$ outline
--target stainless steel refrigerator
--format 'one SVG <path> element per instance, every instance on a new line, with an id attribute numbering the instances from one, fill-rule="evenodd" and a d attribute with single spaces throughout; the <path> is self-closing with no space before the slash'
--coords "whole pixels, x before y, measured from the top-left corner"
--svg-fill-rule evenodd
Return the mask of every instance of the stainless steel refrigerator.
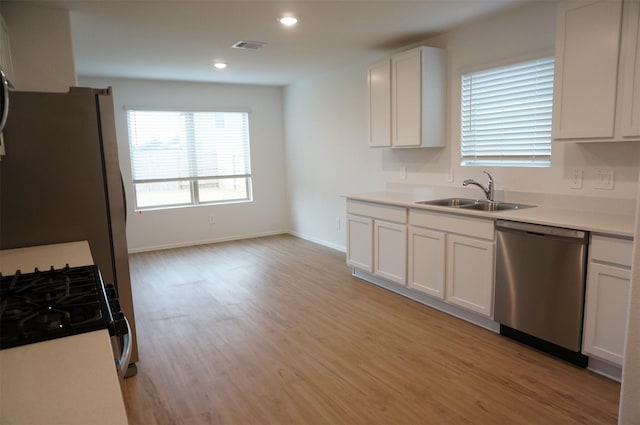
<path id="1" fill-rule="evenodd" d="M 99 267 L 105 283 L 115 283 L 121 306 L 131 325 L 134 339 L 131 373 L 135 373 L 135 363 L 138 358 L 125 228 L 126 222 L 126 206 L 118 160 L 113 103 L 110 89 L 72 88 L 66 93 L 10 92 L 8 118 L 3 133 L 5 152 L 0 161 L 0 249 L 6 249 L 83 240 L 88 240 L 94 261 Z"/>

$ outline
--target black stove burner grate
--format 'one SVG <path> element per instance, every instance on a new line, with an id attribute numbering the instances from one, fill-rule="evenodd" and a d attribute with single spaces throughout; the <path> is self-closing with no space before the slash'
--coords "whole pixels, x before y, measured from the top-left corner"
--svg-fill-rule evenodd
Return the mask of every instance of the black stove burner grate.
<path id="1" fill-rule="evenodd" d="M 101 277 L 97 266 L 67 267 L 61 268 L 24 274 L 18 271 L 12 276 L 0 276 L 0 349 L 3 349 L 106 328 L 112 320 Z"/>

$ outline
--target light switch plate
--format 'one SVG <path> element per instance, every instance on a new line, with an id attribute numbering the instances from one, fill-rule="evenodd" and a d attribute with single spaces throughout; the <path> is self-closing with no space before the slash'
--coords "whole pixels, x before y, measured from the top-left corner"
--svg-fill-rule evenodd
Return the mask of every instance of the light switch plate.
<path id="1" fill-rule="evenodd" d="M 614 170 L 611 168 L 596 168 L 596 174 L 595 189 L 602 189 L 609 190 L 613 189 L 614 177 Z"/>
<path id="2" fill-rule="evenodd" d="M 574 168 L 576 169 L 573 169 L 570 178 L 571 176 L 570 186 L 568 186 L 572 189 L 582 189 L 583 181 L 583 170 L 578 168 Z"/>

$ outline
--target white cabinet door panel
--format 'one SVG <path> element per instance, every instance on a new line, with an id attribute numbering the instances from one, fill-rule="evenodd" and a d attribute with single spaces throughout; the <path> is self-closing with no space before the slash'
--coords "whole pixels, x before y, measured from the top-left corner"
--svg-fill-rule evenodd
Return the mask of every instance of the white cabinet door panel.
<path id="1" fill-rule="evenodd" d="M 407 226 L 404 225 L 375 220 L 374 223 L 374 274 L 405 286 L 406 282 L 407 254 Z"/>
<path id="2" fill-rule="evenodd" d="M 371 273 L 373 270 L 373 220 L 369 218 L 352 215 L 347 215 L 346 223 L 347 239 L 347 264 Z"/>
<path id="3" fill-rule="evenodd" d="M 391 64 L 390 60 L 386 60 L 371 66 L 368 71 L 369 103 L 369 146 L 374 147 L 380 147 L 391 146 Z"/>
<path id="4" fill-rule="evenodd" d="M 392 143 L 393 147 L 408 147 L 421 145 L 422 106 L 421 83 L 422 78 L 421 55 L 420 49 L 414 49 L 408 52 L 394 56 L 392 60 L 392 128 L 393 132 Z"/>
<path id="5" fill-rule="evenodd" d="M 441 299 L 445 298 L 444 290 L 445 286 L 445 253 L 446 249 L 445 240 L 445 233 L 424 229 L 414 227 L 410 227 L 408 238 L 409 253 L 408 264 L 408 287 Z"/>
<path id="6" fill-rule="evenodd" d="M 621 2 L 604 0 L 592 2 L 569 2 L 562 4 L 558 12 L 554 93 L 553 130 L 553 138 L 611 138 L 614 134 L 616 95 L 618 72 L 618 61 L 622 6 Z"/>
<path id="7" fill-rule="evenodd" d="M 636 0 L 631 0 L 624 3 L 625 32 L 623 35 L 623 45 L 621 51 L 624 55 L 621 59 L 622 74 L 621 77 L 622 89 L 621 132 L 623 137 L 640 137 L 640 1 Z"/>
<path id="8" fill-rule="evenodd" d="M 591 262 L 589 272 L 586 295 L 585 306 L 584 344 L 583 351 L 587 354 L 622 366 L 624 345 L 626 334 L 626 330 L 631 271 L 626 269 Z"/>
<path id="9" fill-rule="evenodd" d="M 447 270 L 446 285 L 447 301 L 488 317 L 492 317 L 493 297 L 494 251 L 494 242 L 483 241 L 455 235 L 447 235 Z"/>

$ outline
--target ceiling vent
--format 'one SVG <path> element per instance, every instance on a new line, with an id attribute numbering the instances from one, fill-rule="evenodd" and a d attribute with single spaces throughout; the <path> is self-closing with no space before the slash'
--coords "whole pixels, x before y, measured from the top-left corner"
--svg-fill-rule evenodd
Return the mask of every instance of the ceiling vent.
<path id="1" fill-rule="evenodd" d="M 266 43 L 254 41 L 238 41 L 232 45 L 232 48 L 242 49 L 255 50 L 262 48 Z"/>

